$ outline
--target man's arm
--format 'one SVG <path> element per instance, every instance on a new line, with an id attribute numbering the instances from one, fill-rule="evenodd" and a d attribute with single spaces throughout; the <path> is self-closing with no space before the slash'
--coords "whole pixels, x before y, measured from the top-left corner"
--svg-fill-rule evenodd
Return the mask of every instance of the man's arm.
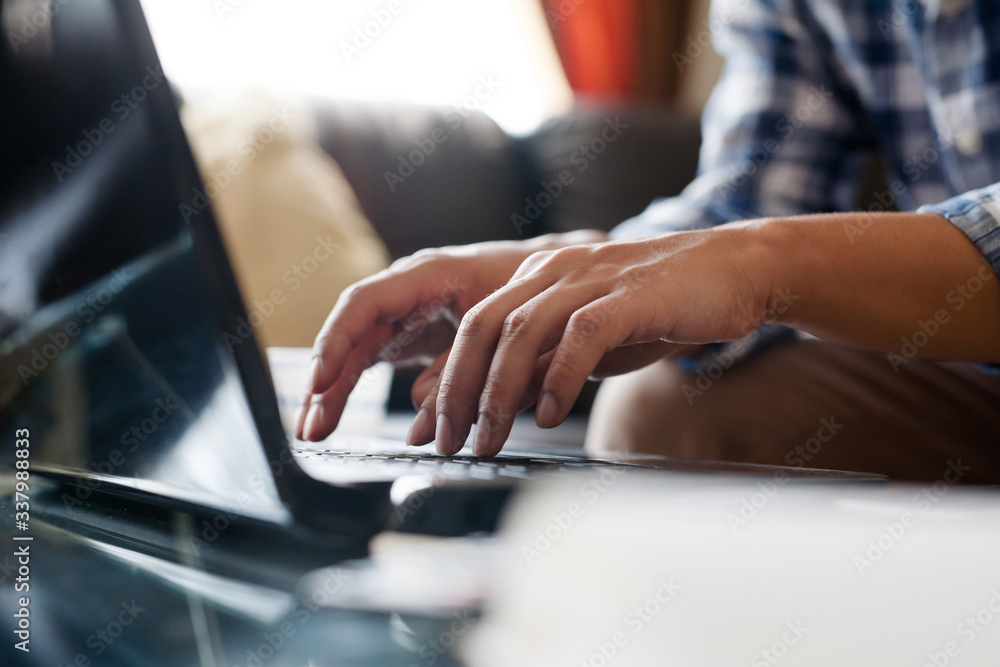
<path id="1" fill-rule="evenodd" d="M 759 223 L 760 267 L 769 266 L 770 311 L 777 322 L 847 346 L 889 354 L 894 367 L 912 357 L 991 363 L 1000 362 L 1000 280 L 980 250 L 958 227 L 942 217 L 931 213 L 892 213 L 876 214 L 848 213 L 777 219 Z M 777 302 L 783 289 L 791 296 L 787 308 Z"/>
<path id="2" fill-rule="evenodd" d="M 849 210 L 855 207 L 860 177 L 875 145 L 855 90 L 837 68 L 828 43 L 805 5 L 787 0 L 715 0 L 712 7 L 713 44 L 727 63 L 702 117 L 704 143 L 700 153 L 698 177 L 678 196 L 653 203 L 646 211 L 611 231 L 612 238 L 623 239 L 662 232 L 702 229 L 742 220 Z M 680 360 L 687 369 L 697 370 L 702 363 L 712 363 L 722 347 L 737 362 L 774 343 L 793 338 L 795 332 L 770 320 L 757 330 L 748 331 L 736 342 L 706 347 L 704 354 Z"/>
<path id="3" fill-rule="evenodd" d="M 874 216 L 856 213 L 757 220 L 692 231 L 566 248 L 529 257 L 504 287 L 484 299 L 465 315 L 441 375 L 436 402 L 438 451 L 455 453 L 476 421 L 475 450 L 478 455 L 497 454 L 508 434 L 513 418 L 530 387 L 541 384 L 535 421 L 544 428 L 562 422 L 585 381 L 608 351 L 651 341 L 692 344 L 732 340 L 770 319 L 852 346 L 910 357 L 985 362 L 1000 362 L 1000 282 L 978 248 L 952 223 L 934 214 L 899 213 Z M 849 238 L 844 226 L 862 223 L 867 227 L 863 242 Z M 537 384 L 536 373 L 541 357 L 549 359 L 543 379 Z"/>

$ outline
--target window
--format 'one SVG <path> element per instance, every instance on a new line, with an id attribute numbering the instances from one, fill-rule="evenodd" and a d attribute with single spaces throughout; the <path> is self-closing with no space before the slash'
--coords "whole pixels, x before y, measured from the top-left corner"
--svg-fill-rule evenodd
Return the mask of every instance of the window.
<path id="1" fill-rule="evenodd" d="M 384 102 L 400 101 L 432 105 L 480 107 L 510 133 L 527 133 L 546 118 L 566 111 L 572 99 L 538 0 L 142 0 L 164 68 L 173 81 L 187 91 L 259 88 L 277 92 Z"/>

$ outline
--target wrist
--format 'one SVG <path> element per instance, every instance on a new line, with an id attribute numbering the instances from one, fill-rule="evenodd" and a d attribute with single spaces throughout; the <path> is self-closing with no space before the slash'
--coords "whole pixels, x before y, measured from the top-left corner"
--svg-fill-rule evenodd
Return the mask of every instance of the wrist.
<path id="1" fill-rule="evenodd" d="M 793 231 L 787 220 L 779 218 L 770 218 L 750 221 L 731 225 L 737 237 L 739 265 L 745 276 L 746 283 L 760 319 L 760 323 L 784 324 L 789 308 L 789 299 L 797 300 L 797 295 L 792 296 L 796 282 L 793 275 L 794 267 L 790 260 L 794 257 L 795 243 Z"/>

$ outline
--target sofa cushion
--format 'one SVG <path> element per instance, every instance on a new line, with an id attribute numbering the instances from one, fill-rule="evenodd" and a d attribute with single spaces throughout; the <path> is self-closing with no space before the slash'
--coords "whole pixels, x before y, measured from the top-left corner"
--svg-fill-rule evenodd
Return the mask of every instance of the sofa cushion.
<path id="1" fill-rule="evenodd" d="M 353 102 L 315 102 L 318 141 L 341 166 L 363 208 L 394 257 L 406 256 L 421 248 L 517 237 L 509 217 L 522 192 L 521 178 L 511 139 L 484 113 L 462 109 L 436 109 L 411 105 L 378 105 Z"/>
<path id="2" fill-rule="evenodd" d="M 520 215 L 542 211 L 537 231 L 564 231 L 586 228 L 608 230 L 624 220 L 641 212 L 656 198 L 677 195 L 693 178 L 696 171 L 700 139 L 698 119 L 668 110 L 630 107 L 623 109 L 580 106 L 571 114 L 546 124 L 527 140 L 526 148 L 537 171 L 537 180 L 530 184 L 528 201 L 521 200 Z"/>

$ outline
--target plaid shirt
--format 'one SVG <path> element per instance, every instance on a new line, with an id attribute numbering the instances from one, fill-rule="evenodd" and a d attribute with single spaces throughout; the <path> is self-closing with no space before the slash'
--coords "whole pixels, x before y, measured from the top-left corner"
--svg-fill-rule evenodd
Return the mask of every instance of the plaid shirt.
<path id="1" fill-rule="evenodd" d="M 740 219 L 852 210 L 859 199 L 860 180 L 872 154 L 877 154 L 887 169 L 888 189 L 873 194 L 872 212 L 896 207 L 939 214 L 954 223 L 976 244 L 996 272 L 1000 273 L 1000 3 L 984 0 L 716 0 L 708 27 L 717 51 L 726 58 L 725 70 L 706 108 L 698 177 L 677 197 L 656 201 L 642 214 L 621 224 L 611 235 L 618 238 L 659 232 L 702 228 Z M 864 223 L 844 230 L 852 240 L 864 233 Z M 675 62 L 683 69 L 688 55 L 675 53 Z"/>

